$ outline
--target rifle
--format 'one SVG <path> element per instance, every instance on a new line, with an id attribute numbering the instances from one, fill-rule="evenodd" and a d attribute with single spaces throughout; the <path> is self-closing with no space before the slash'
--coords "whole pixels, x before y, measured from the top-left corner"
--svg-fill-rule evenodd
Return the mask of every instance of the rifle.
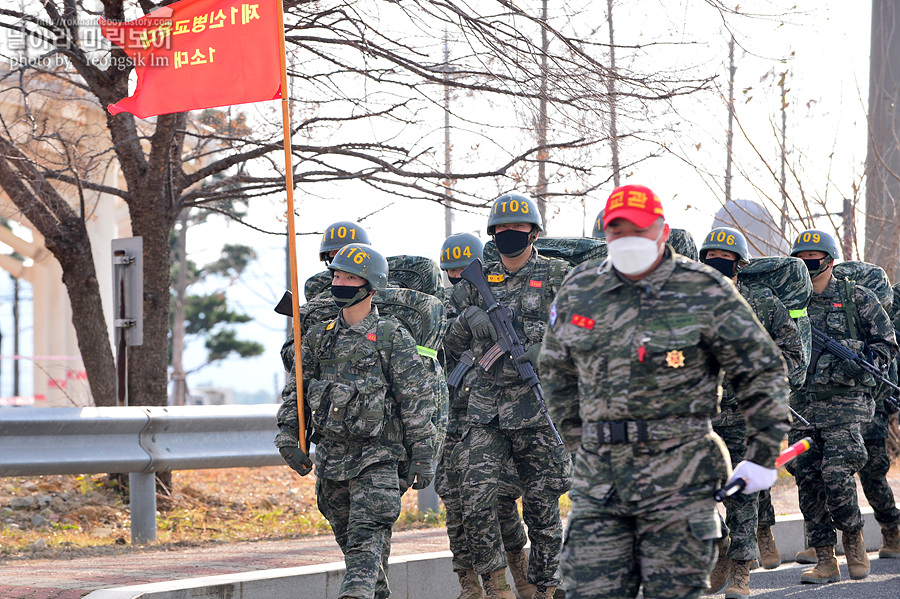
<path id="1" fill-rule="evenodd" d="M 816 363 L 821 355 L 825 351 L 843 360 L 853 360 L 866 372 L 870 373 L 879 382 L 886 385 L 896 392 L 900 392 L 900 387 L 889 380 L 877 366 L 856 353 L 852 350 L 831 338 L 825 333 L 811 325 L 812 339 L 812 350 L 809 373 L 814 373 Z M 885 398 L 885 402 L 896 409 L 900 409 L 900 399 L 892 395 Z"/>
<path id="2" fill-rule="evenodd" d="M 548 412 L 541 384 L 532 364 L 528 361 L 518 361 L 525 354 L 525 350 L 513 327 L 513 313 L 510 308 L 499 303 L 493 294 L 484 276 L 481 260 L 475 259 L 460 274 L 461 278 L 475 286 L 487 306 L 487 312 L 497 334 L 497 343 L 486 352 L 478 362 L 481 367 L 487 370 L 503 355 L 510 354 L 519 375 L 531 388 L 538 400 L 541 408 L 558 444 L 562 446 L 562 440 Z"/>

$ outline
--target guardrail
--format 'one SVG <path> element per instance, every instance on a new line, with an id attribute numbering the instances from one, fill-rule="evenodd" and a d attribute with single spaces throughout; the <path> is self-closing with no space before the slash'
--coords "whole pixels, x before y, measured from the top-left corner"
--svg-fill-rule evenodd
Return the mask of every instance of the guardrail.
<path id="1" fill-rule="evenodd" d="M 276 414 L 279 404 L 248 405 L 155 407 L 46 408 L 22 408 L 0 407 L 0 477 L 19 476 L 116 473 L 128 473 L 132 543 L 155 541 L 157 537 L 155 473 L 164 471 L 285 465 L 273 442 L 277 433 Z M 439 498 L 431 486 L 417 492 L 420 511 L 439 510 Z"/>
<path id="2" fill-rule="evenodd" d="M 155 472 L 195 469 L 268 466 L 284 464 L 272 441 L 277 433 L 276 420 L 277 403 L 256 405 L 149 407 L 57 408 L 0 408 L 0 476 L 21 476 L 114 473 L 129 473 L 132 541 L 136 543 L 156 540 L 156 511 Z"/>

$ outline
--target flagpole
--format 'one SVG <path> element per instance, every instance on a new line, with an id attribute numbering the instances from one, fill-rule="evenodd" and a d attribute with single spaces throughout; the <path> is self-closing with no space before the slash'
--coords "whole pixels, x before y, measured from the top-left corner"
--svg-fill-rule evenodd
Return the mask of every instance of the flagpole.
<path id="1" fill-rule="evenodd" d="M 293 183 L 289 100 L 287 79 L 283 5 L 283 0 L 274 0 L 277 6 L 279 30 L 279 57 L 281 65 L 281 85 L 285 166 L 285 179 L 287 194 L 287 208 L 289 260 L 290 264 L 294 341 L 294 356 L 298 418 L 298 445 L 304 452 L 309 453 L 306 444 L 305 415 L 303 393 L 303 377 L 301 347 L 301 336 L 299 310 L 299 286 L 297 268 L 296 234 L 294 213 Z"/>

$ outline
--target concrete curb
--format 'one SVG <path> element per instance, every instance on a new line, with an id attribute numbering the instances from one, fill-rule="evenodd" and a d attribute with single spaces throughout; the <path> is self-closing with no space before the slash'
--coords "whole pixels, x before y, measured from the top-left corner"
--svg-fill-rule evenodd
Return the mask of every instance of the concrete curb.
<path id="1" fill-rule="evenodd" d="M 255 572 L 185 579 L 172 581 L 91 591 L 84 599 L 336 599 L 344 573 L 344 564 L 339 562 L 330 564 L 265 570 Z M 447 551 L 390 558 L 391 599 L 453 599 L 459 592 L 458 581 L 451 564 L 452 553 Z M 777 516 L 773 532 L 784 562 L 793 561 L 795 554 L 806 547 L 802 515 Z M 880 527 L 874 518 L 871 508 L 862 508 L 865 524 L 863 535 L 869 552 L 877 550 L 881 543 Z M 840 554 L 843 550 L 838 543 L 837 549 Z M 508 573 L 507 580 L 513 580 Z"/>

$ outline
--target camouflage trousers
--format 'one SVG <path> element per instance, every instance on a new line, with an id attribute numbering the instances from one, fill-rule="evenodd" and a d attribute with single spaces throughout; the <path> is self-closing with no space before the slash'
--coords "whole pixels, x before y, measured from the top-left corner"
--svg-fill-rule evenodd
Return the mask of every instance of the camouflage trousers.
<path id="1" fill-rule="evenodd" d="M 772 527 L 775 523 L 775 514 L 771 498 L 771 492 L 769 488 L 758 493 L 758 527 Z"/>
<path id="2" fill-rule="evenodd" d="M 473 564 L 463 525 L 463 508 L 459 490 L 461 475 L 458 464 L 462 435 L 458 434 L 448 433 L 445 439 L 442 453 L 436 467 L 435 489 L 443 501 L 446 511 L 446 524 L 452 555 L 453 570 L 463 571 L 473 569 Z M 504 551 L 519 552 L 527 542 L 527 537 L 520 517 L 516 500 L 522 495 L 521 485 L 511 461 L 507 460 L 502 467 L 498 492 L 497 512 Z"/>
<path id="3" fill-rule="evenodd" d="M 873 420 L 862 425 L 862 434 L 868 456 L 865 466 L 860 469 L 858 473 L 863 491 L 869 503 L 873 509 L 875 519 L 883 527 L 891 528 L 900 524 L 900 510 L 897 506 L 891 487 L 885 478 L 890 468 L 890 460 L 887 453 L 886 442 L 888 427 L 888 419 L 884 413 L 876 412 Z"/>
<path id="4" fill-rule="evenodd" d="M 614 488 L 606 499 L 599 500 L 576 491 L 571 492 L 572 504 L 562 556 L 562 573 L 567 583 L 567 599 L 631 599 L 637 596 L 640 586 L 645 599 L 692 599 L 700 596 L 707 587 L 716 556 L 714 541 L 721 535 L 713 485 L 702 485 L 666 495 L 659 495 L 636 502 L 623 501 Z"/>
<path id="5" fill-rule="evenodd" d="M 498 489 L 504 462 L 511 456 L 523 488 L 523 516 L 531 543 L 527 578 L 530 583 L 551 586 L 559 586 L 559 556 L 562 544 L 562 529 L 559 507 L 559 497 L 570 488 L 572 477 L 571 459 L 565 447 L 557 444 L 549 426 L 521 429 L 498 429 L 495 420 L 492 424 L 471 426 L 458 449 L 458 462 L 462 476 L 460 491 L 463 506 L 465 534 L 468 541 L 474 568 L 477 573 L 485 575 L 507 566 L 498 514 Z"/>
<path id="6" fill-rule="evenodd" d="M 725 528 L 723 532 L 723 539 L 730 536 L 731 542 L 727 551 L 727 557 L 734 560 L 749 561 L 758 557 L 756 531 L 758 524 L 758 493 L 748 494 L 736 493 L 722 500 L 726 511 Z M 715 432 L 723 439 L 729 452 L 732 465 L 736 465 L 744 458 L 746 451 L 746 428 L 745 425 L 714 425 Z"/>
<path id="7" fill-rule="evenodd" d="M 397 462 L 384 462 L 367 467 L 356 478 L 341 481 L 316 479 L 316 492 L 318 508 L 331 525 L 337 542 L 344 554 L 346 571 L 338 595 L 362 599 L 386 599 L 390 594 L 387 578 L 387 563 L 390 552 L 392 526 L 399 517 L 401 493 Z"/>
<path id="8" fill-rule="evenodd" d="M 866 449 L 860 431 L 859 422 L 840 427 L 818 428 L 812 430 L 791 428 L 788 442 L 792 444 L 807 436 L 813 439 L 812 447 L 789 463 L 789 471 L 796 477 L 800 509 L 804 517 L 808 546 L 813 547 L 836 545 L 837 540 L 836 529 L 847 531 L 862 530 L 863 520 L 859 509 L 856 484 L 854 474 L 863 467 L 867 459 Z"/>

